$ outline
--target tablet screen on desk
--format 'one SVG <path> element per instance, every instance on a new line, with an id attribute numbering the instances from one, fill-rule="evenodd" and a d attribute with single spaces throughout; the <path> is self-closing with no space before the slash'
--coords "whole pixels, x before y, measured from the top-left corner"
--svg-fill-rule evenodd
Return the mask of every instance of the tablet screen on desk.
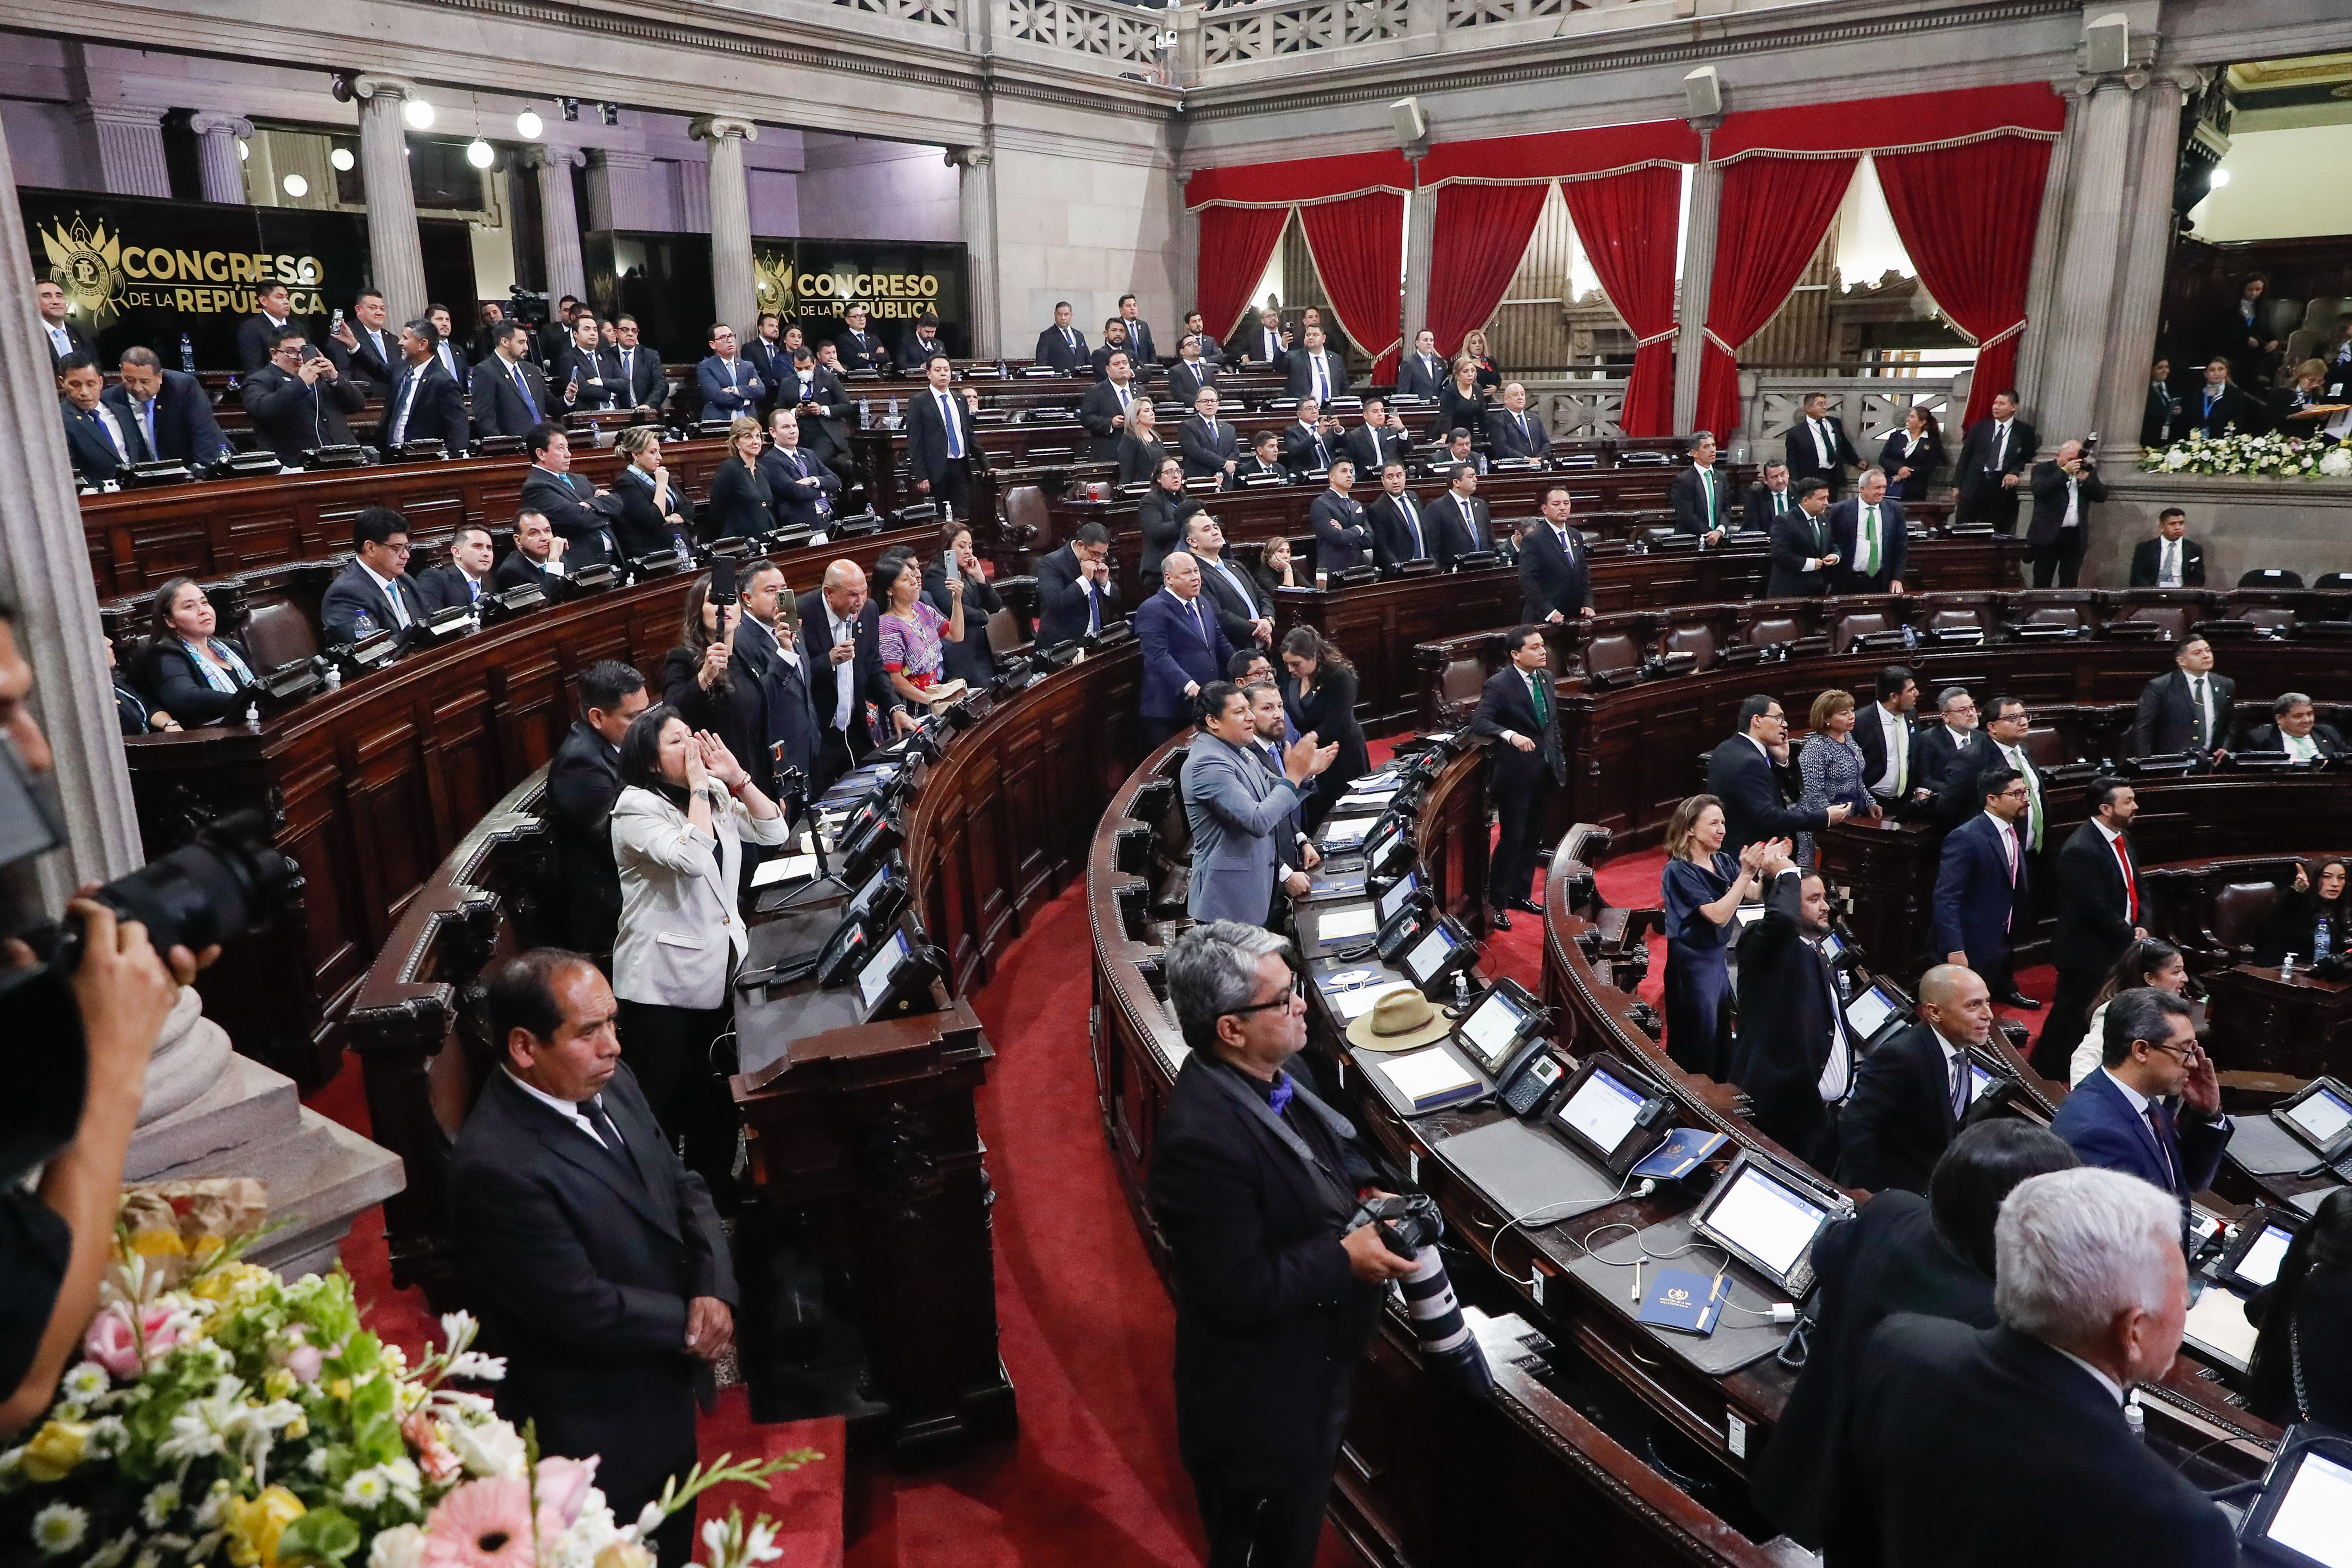
<path id="1" fill-rule="evenodd" d="M 2267 1286 L 2274 1281 L 2281 1263 L 2292 1239 L 2292 1234 L 2280 1226 L 2266 1224 L 2263 1232 L 2236 1264 L 2234 1271 L 2238 1278 L 2257 1287 Z"/>
<path id="2" fill-rule="evenodd" d="M 2291 1106 L 2275 1109 L 2273 1115 L 2287 1121 L 2313 1146 L 2325 1149 L 2352 1125 L 2352 1104 L 2324 1085 Z"/>
<path id="3" fill-rule="evenodd" d="M 1610 1073 L 1605 1067 L 1597 1067 L 1576 1091 L 1564 1101 L 1556 1114 L 1559 1120 L 1606 1157 L 1619 1148 L 1633 1130 L 1636 1117 L 1647 1097 L 1643 1091 Z"/>
<path id="4" fill-rule="evenodd" d="M 1521 1027 L 1528 1014 L 1514 995 L 1498 985 L 1471 1009 L 1457 1027 L 1458 1038 L 1489 1075 L 1498 1072 L 1521 1037 Z"/>
<path id="5" fill-rule="evenodd" d="M 1379 923 L 1383 927 L 1417 895 L 1420 888 L 1417 873 L 1409 872 L 1381 895 L 1376 902 Z"/>
<path id="6" fill-rule="evenodd" d="M 1830 1211 L 1807 1195 L 1777 1180 L 1759 1166 L 1744 1166 L 1737 1178 L 1706 1215 L 1707 1227 L 1777 1276 L 1785 1278 L 1804 1255 Z"/>
<path id="7" fill-rule="evenodd" d="M 880 946 L 859 974 L 859 991 L 861 1006 L 869 1011 L 887 989 L 898 965 L 907 960 L 910 953 L 905 932 L 901 930 L 894 933 L 890 940 Z"/>
<path id="8" fill-rule="evenodd" d="M 1407 952 L 1403 967 L 1416 985 L 1423 984 L 1441 968 L 1454 949 L 1455 944 L 1451 934 L 1441 925 L 1433 927 Z"/>
<path id="9" fill-rule="evenodd" d="M 1972 1105 L 2000 1081 L 1981 1064 L 1972 1061 L 1969 1064 L 1970 1079 L 1969 1100 Z"/>
<path id="10" fill-rule="evenodd" d="M 1849 1030 L 1856 1042 L 1868 1042 L 1891 1019 L 1898 1016 L 1899 1009 L 1882 988 L 1874 986 L 1855 996 L 1846 1006 L 1846 1019 Z"/>
<path id="11" fill-rule="evenodd" d="M 877 870 L 863 887 L 856 894 L 847 908 L 847 914 L 854 915 L 865 913 L 872 904 L 873 901 L 890 879 L 891 867 L 886 862 Z"/>
<path id="12" fill-rule="evenodd" d="M 2352 1568 L 2352 1468 L 2306 1448 L 2263 1534 L 2268 1542 L 2301 1554 L 2328 1568 Z"/>

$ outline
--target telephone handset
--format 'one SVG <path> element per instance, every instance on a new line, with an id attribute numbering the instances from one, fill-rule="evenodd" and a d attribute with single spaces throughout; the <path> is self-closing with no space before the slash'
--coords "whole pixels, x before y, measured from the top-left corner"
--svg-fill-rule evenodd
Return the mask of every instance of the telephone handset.
<path id="1" fill-rule="evenodd" d="M 820 953 L 816 967 L 817 981 L 823 988 L 838 988 L 855 978 L 873 947 L 868 915 L 863 915 L 843 922 Z"/>
<path id="2" fill-rule="evenodd" d="M 1376 940 L 1376 952 L 1382 964 L 1393 966 L 1402 955 L 1423 931 L 1423 915 L 1417 900 L 1398 912 L 1381 930 Z"/>

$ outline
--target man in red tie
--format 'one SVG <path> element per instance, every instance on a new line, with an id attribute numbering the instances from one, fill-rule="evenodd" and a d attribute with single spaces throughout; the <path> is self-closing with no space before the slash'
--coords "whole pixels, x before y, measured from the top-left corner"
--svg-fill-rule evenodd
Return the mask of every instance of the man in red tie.
<path id="1" fill-rule="evenodd" d="M 2032 1063 L 2042 1075 L 2064 1082 L 2069 1058 L 2085 1030 L 2095 995 L 2129 945 L 2147 936 L 2135 856 L 2126 834 L 2137 810 L 2134 787 L 2114 778 L 2102 778 L 2091 785 L 2092 817 L 2069 838 L 2057 861 L 2058 910 L 2052 951 L 2059 979 L 2051 1011 L 2034 1048 Z"/>

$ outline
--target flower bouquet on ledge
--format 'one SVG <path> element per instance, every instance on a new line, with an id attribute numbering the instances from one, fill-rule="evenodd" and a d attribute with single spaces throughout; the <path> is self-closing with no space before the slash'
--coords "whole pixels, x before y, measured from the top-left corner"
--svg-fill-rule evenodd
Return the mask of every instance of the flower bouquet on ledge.
<path id="1" fill-rule="evenodd" d="M 188 1236 L 158 1220 L 152 1195 L 129 1194 L 100 1308 L 50 1410 L 20 1445 L 0 1453 L 0 1563 L 51 1562 L 75 1568 L 165 1568 L 221 1563 L 231 1568 L 653 1568 L 652 1533 L 665 1518 L 719 1483 L 754 1483 L 824 1457 L 805 1448 L 763 1461 L 698 1465 L 634 1521 L 620 1523 L 593 1483 L 598 1460 L 539 1456 L 533 1433 L 499 1419 L 488 1398 L 461 1385 L 502 1378 L 504 1363 L 471 1349 L 477 1325 L 465 1312 L 441 1318 L 446 1344 L 416 1364 L 363 1328 L 348 1274 L 310 1275 L 290 1283 L 238 1258 L 258 1232 L 222 1239 L 219 1203 L 196 1218 L 178 1204 Z M 733 1511 L 702 1529 L 704 1568 L 749 1568 L 780 1557 L 770 1524 Z"/>
<path id="2" fill-rule="evenodd" d="M 2319 434 L 2292 434 L 2277 431 L 2250 435 L 2231 428 L 2221 436 L 2210 436 L 2197 429 L 2169 446 L 2144 451 L 2137 464 L 2141 471 L 2199 476 L 2244 476 L 2284 479 L 2352 476 L 2352 443 L 2338 442 Z"/>

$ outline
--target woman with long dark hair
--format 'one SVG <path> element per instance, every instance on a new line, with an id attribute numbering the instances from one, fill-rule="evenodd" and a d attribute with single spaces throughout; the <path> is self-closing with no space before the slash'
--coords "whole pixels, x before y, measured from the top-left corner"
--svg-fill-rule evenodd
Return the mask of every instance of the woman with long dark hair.
<path id="1" fill-rule="evenodd" d="M 1304 805 L 1303 818 L 1310 831 L 1328 814 L 1349 781 L 1370 771 L 1368 743 L 1355 712 L 1360 680 L 1352 663 L 1312 628 L 1301 624 L 1286 632 L 1278 648 L 1284 672 L 1277 683 L 1291 726 L 1301 734 L 1313 730 L 1322 744 L 1338 744 L 1339 752 L 1327 776 L 1331 781 L 1314 790 Z"/>
<path id="2" fill-rule="evenodd" d="M 2104 1028 L 2109 1002 L 2121 991 L 2147 987 L 2179 997 L 2185 992 L 2189 977 L 2184 956 L 2175 945 L 2158 938 L 2143 938 L 2127 946 L 2094 998 L 2094 1008 L 2084 1036 L 2071 1053 L 2068 1071 L 2070 1085 L 2078 1085 L 2103 1062 Z"/>
<path id="3" fill-rule="evenodd" d="M 922 594 L 943 616 L 953 612 L 955 593 L 947 584 L 950 573 L 960 579 L 964 623 L 962 638 L 945 644 L 945 673 L 949 679 L 961 678 L 976 687 L 987 685 L 994 676 L 994 662 L 988 632 L 989 618 L 1003 608 L 1002 598 L 984 576 L 973 548 L 972 530 L 968 523 L 958 518 L 943 529 L 940 556 L 922 572 Z"/>
<path id="4" fill-rule="evenodd" d="M 184 725 L 201 725 L 226 718 L 239 694 L 248 692 L 257 684 L 245 650 L 233 641 L 216 636 L 217 615 L 205 592 L 191 577 L 176 577 L 164 583 L 155 595 L 149 669 L 152 688 L 147 693 L 155 706 L 167 711 Z"/>
<path id="5" fill-rule="evenodd" d="M 786 820 L 714 732 L 695 730 L 667 703 L 648 709 L 633 721 L 620 746 L 621 790 L 612 811 L 612 839 L 623 901 L 612 967 L 622 1049 L 667 1136 L 686 1140 L 686 1162 L 709 1183 L 715 1201 L 731 1202 L 735 1118 L 722 1080 L 734 1070 L 728 982 L 749 949 L 748 933 L 737 904 L 744 840 L 776 847 L 788 839 Z"/>
<path id="6" fill-rule="evenodd" d="M 2257 963 L 2277 966 L 2290 952 L 2305 964 L 2352 952 L 2352 896 L 2347 896 L 2346 860 L 2335 856 L 2297 863 L 2293 885 L 2283 893 L 2257 944 Z"/>
<path id="7" fill-rule="evenodd" d="M 1923 405 L 1914 403 L 1906 413 L 1903 428 L 1889 434 L 1879 456 L 1878 466 L 1887 475 L 1889 497 L 1904 502 L 1927 497 L 1930 482 L 1946 460 L 1938 424 L 1932 412 Z"/>
<path id="8" fill-rule="evenodd" d="M 2249 1371 L 2248 1406 L 2253 1413 L 2277 1424 L 2315 1422 L 2341 1430 L 2352 1427 L 2352 1189 L 2339 1188 L 2325 1197 L 2288 1247 L 2273 1280 L 2247 1301 L 2245 1312 L 2260 1330 Z"/>
<path id="9" fill-rule="evenodd" d="M 1664 841 L 1669 859 L 1661 880 L 1667 940 L 1664 987 L 1667 1053 L 1685 1071 L 1727 1082 L 1734 1042 L 1734 998 L 1727 967 L 1728 936 L 1738 907 L 1759 891 L 1761 866 L 1792 848 L 1787 841 L 1759 841 L 1747 846 L 1737 858 L 1722 850 L 1728 825 L 1719 798 L 1700 793 L 1682 800 L 1670 818 Z"/>

